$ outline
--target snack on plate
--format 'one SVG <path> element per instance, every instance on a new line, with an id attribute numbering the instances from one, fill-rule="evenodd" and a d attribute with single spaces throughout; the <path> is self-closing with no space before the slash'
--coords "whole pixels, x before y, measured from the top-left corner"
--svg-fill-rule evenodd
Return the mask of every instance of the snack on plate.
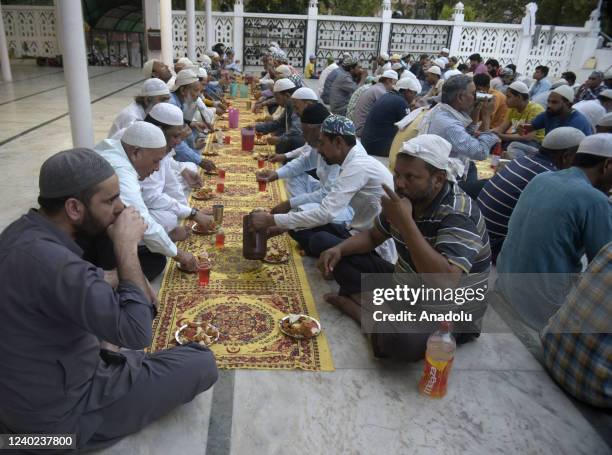
<path id="1" fill-rule="evenodd" d="M 211 261 L 207 252 L 205 251 L 203 252 L 195 255 L 198 264 L 207 263 L 211 264 Z M 181 271 L 187 273 L 197 273 L 197 270 L 193 271 L 188 270 L 184 269 L 180 262 L 176 262 L 176 267 Z"/>
<path id="2" fill-rule="evenodd" d="M 315 319 L 309 316 L 301 314 L 290 314 L 280 320 L 280 328 L 282 332 L 289 336 L 300 339 L 313 338 L 320 334 L 321 330 L 320 323 Z"/>
<path id="3" fill-rule="evenodd" d="M 211 188 L 205 187 L 203 187 L 193 192 L 192 197 L 197 200 L 208 200 L 213 198 L 214 194 Z"/>
<path id="4" fill-rule="evenodd" d="M 219 330 L 214 326 L 206 322 L 189 322 L 179 328 L 175 334 L 175 338 L 178 343 L 182 345 L 192 342 L 198 343 L 204 346 L 209 346 L 216 342 L 219 338 Z"/>

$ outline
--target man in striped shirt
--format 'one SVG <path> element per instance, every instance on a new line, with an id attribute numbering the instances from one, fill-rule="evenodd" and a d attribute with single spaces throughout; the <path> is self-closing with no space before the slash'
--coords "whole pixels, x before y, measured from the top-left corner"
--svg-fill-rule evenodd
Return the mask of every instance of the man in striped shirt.
<path id="1" fill-rule="evenodd" d="M 546 135 L 538 153 L 532 156 L 526 155 L 512 161 L 487 182 L 479 194 L 477 201 L 482 213 L 485 218 L 490 240 L 493 260 L 497 257 L 507 233 L 509 220 L 513 210 L 522 192 L 533 177 L 544 172 L 565 169 L 571 166 L 579 144 L 585 136 L 583 132 L 573 127 L 560 127 Z"/>
<path id="2" fill-rule="evenodd" d="M 490 265 L 490 251 L 485 222 L 478 207 L 455 182 L 462 165 L 456 166 L 456 160 L 449 159 L 452 145 L 439 136 L 424 134 L 405 142 L 397 157 L 394 179 L 396 192 L 385 186 L 387 196 L 382 199 L 383 213 L 377 217 L 374 227 L 350 238 L 321 254 L 318 267 L 326 274 L 332 274 L 340 286 L 339 295 L 327 294 L 326 300 L 357 321 L 361 319 L 362 292 L 366 293 L 372 289 L 362 289 L 362 273 L 392 274 L 390 285 L 409 285 L 413 288 L 433 284 L 427 280 L 435 274 L 458 287 L 473 288 L 486 286 Z M 423 357 L 428 336 L 438 326 L 404 325 L 390 328 L 388 333 L 373 333 L 372 346 L 376 355 L 380 357 L 390 356 L 416 362 Z M 469 341 L 478 335 L 480 323 L 484 314 L 485 305 L 472 305 L 467 303 L 460 309 L 473 313 L 473 323 L 456 325 L 456 330 L 463 332 L 456 337 L 459 343 Z M 385 261 L 373 252 L 374 248 L 390 237 L 394 240 L 399 257 L 395 265 Z M 440 308 L 419 300 L 411 309 L 435 312 Z M 453 311 L 458 308 L 453 301 L 445 310 Z M 376 285 L 380 287 L 385 280 L 381 276 Z M 411 333 L 405 333 L 407 329 L 416 329 Z"/>

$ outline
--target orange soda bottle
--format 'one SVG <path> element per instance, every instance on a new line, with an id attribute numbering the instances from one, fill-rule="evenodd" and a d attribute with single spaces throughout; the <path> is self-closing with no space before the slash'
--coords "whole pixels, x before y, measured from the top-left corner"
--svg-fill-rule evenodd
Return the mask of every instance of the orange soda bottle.
<path id="1" fill-rule="evenodd" d="M 433 398 L 440 398 L 444 397 L 447 391 L 447 384 L 456 350 L 456 342 L 451 332 L 451 325 L 447 322 L 442 322 L 440 328 L 430 335 L 427 342 L 427 347 L 425 357 L 424 371 L 418 387 L 421 394 Z"/>

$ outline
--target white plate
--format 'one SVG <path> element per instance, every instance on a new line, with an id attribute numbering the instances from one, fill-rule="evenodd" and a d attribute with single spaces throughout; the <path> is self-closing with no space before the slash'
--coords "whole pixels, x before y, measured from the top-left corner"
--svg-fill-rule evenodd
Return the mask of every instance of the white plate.
<path id="1" fill-rule="evenodd" d="M 318 328 L 318 333 L 310 337 L 306 337 L 299 335 L 294 335 L 287 332 L 283 329 L 282 324 L 283 321 L 289 319 L 290 315 L 288 315 L 279 320 L 279 327 L 281 332 L 290 337 L 298 339 L 307 339 L 314 338 L 320 334 L 322 329 L 319 321 L 312 317 L 304 314 L 301 314 L 297 316 L 302 316 L 310 320 L 315 322 Z"/>
<path id="2" fill-rule="evenodd" d="M 175 339 L 179 345 L 185 344 L 181 341 L 180 332 L 189 326 L 186 324 L 180 327 L 175 333 Z M 212 341 L 210 344 L 207 344 L 208 347 L 218 341 L 220 334 L 219 329 L 211 324 L 207 324 L 217 330 L 217 335 Z"/>

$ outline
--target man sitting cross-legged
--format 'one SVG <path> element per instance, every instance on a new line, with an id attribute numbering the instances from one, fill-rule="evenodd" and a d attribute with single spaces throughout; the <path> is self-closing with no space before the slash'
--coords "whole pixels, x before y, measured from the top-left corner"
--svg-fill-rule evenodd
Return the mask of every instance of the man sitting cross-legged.
<path id="1" fill-rule="evenodd" d="M 321 254 L 318 265 L 324 273 L 332 273 L 340 286 L 339 295 L 326 294 L 326 300 L 357 321 L 361 318 L 361 293 L 371 291 L 362 287 L 361 275 L 366 273 L 393 274 L 394 284 L 412 283 L 426 278 L 415 274 L 442 274 L 460 287 L 476 288 L 486 285 L 490 264 L 490 251 L 485 221 L 477 206 L 455 182 L 457 174 L 462 172 L 462 166 L 457 160 L 449 159 L 452 145 L 439 136 L 424 134 L 405 142 L 396 160 L 394 180 L 396 192 L 385 186 L 386 196 L 382 198 L 383 210 L 372 228 L 350 238 Z M 438 327 L 420 327 L 415 333 L 377 333 L 372 335 L 372 346 L 376 355 L 380 357 L 390 356 L 412 361 L 422 359 L 429 334 Z M 479 304 L 470 306 L 466 303 L 461 309 L 472 312 L 473 322 L 461 328 L 462 333 L 456 338 L 458 342 L 468 341 L 478 334 L 485 307 Z M 372 253 L 376 246 L 391 238 L 395 242 L 399 257 L 397 263 L 391 263 Z M 418 301 L 412 310 L 433 310 L 423 302 Z"/>
<path id="2" fill-rule="evenodd" d="M 290 229 L 290 234 L 302 247 L 308 255 L 318 257 L 321 252 L 360 232 L 370 229 L 375 218 L 380 211 L 380 199 L 383 194 L 382 184 L 393 186 L 392 174 L 381 163 L 369 155 L 357 141 L 353 122 L 344 116 L 330 115 L 322 123 L 318 152 L 328 165 L 338 164 L 340 168 L 339 175 L 327 194 L 316 208 L 303 211 L 294 211 L 287 213 L 270 214 L 264 211 L 254 213 L 252 219 L 254 228 L 259 230 L 274 227 Z M 378 251 L 386 260 L 394 261 L 397 253 L 391 240 L 379 246 Z M 347 209 L 348 205 L 355 211 L 351 224 L 335 224 L 334 220 Z"/>
<path id="3" fill-rule="evenodd" d="M 257 173 L 257 178 L 269 182 L 281 179 L 286 180 L 286 188 L 289 195 L 289 199 L 280 203 L 271 210 L 272 214 L 287 213 L 292 210 L 308 210 L 317 208 L 329 192 L 339 173 L 340 167 L 336 164 L 327 164 L 324 159 L 318 152 L 321 124 L 329 116 L 329 112 L 324 105 L 318 103 L 308 106 L 303 112 L 301 118 L 302 130 L 307 143 L 304 147 L 309 148 L 308 152 L 301 155 L 283 166 L 276 171 L 272 170 L 264 170 Z M 353 213 L 351 207 L 346 207 L 332 222 L 341 223 L 350 222 Z M 316 170 L 317 179 L 313 178 L 307 171 Z"/>
<path id="4" fill-rule="evenodd" d="M 152 322 L 156 314 L 156 299 L 141 270 L 137 251 L 147 227 L 135 207 L 125 208 L 121 201 L 119 180 L 111 165 L 91 149 L 75 149 L 61 152 L 46 160 L 40 171 L 40 210 L 33 209 L 5 229 L 0 236 L 0 285 L 4 294 L 0 302 L 0 354 L 2 369 L 0 378 L 0 433 L 76 434 L 76 453 L 110 445 L 122 437 L 135 432 L 211 387 L 218 377 L 215 359 L 210 350 L 195 343 L 149 354 L 141 350 L 152 343 Z M 117 260 L 117 276 L 113 278 L 82 258 L 83 252 L 75 241 L 78 236 L 94 236 L 104 232 L 111 237 Z M 126 348 L 115 353 L 102 349 L 101 340 Z"/>

